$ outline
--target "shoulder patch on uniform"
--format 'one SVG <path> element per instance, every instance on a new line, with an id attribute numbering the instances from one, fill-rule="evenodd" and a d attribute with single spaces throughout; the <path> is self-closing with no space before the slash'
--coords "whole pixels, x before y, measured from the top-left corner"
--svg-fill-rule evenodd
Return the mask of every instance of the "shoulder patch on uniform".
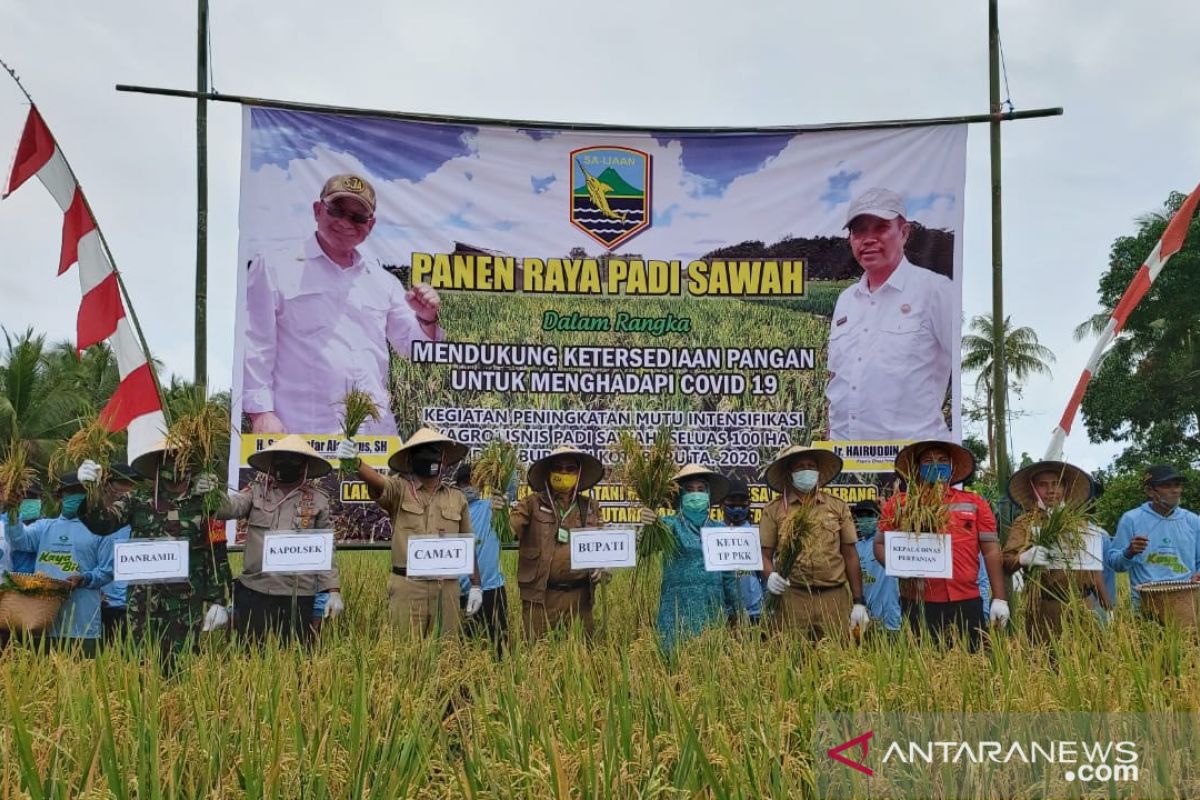
<path id="1" fill-rule="evenodd" d="M 842 326 L 847 322 L 848 318 L 847 316 L 843 316 L 835 321 L 835 326 Z"/>

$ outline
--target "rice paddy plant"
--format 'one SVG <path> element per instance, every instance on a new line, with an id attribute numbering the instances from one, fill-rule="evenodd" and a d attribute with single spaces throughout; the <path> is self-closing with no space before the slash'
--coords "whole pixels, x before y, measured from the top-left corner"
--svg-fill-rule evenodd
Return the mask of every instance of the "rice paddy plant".
<path id="1" fill-rule="evenodd" d="M 678 490 L 672 477 L 678 470 L 674 457 L 674 445 L 670 428 L 662 425 L 658 430 L 649 446 L 645 446 L 631 430 L 621 430 L 614 445 L 617 461 L 614 471 L 616 481 L 625 485 L 644 507 L 656 511 L 673 505 Z M 639 565 L 659 555 L 672 555 L 677 546 L 674 534 L 660 518 L 652 523 L 642 526 L 637 541 L 637 557 Z"/>
<path id="2" fill-rule="evenodd" d="M 54 452 L 49 459 L 48 472 L 52 478 L 60 479 L 86 460 L 91 460 L 100 466 L 101 472 L 100 480 L 85 484 L 84 488 L 87 500 L 91 504 L 102 503 L 104 483 L 108 476 L 110 465 L 117 451 L 117 443 L 112 433 L 102 424 L 98 415 L 92 415 L 82 421 L 80 428 L 59 447 Z"/>
<path id="3" fill-rule="evenodd" d="M 511 513 L 506 494 L 515 481 L 520 482 L 520 466 L 517 449 L 514 445 L 501 439 L 493 439 L 482 451 L 479 457 L 471 467 L 471 481 L 485 499 L 496 497 L 506 498 L 504 505 L 493 512 L 492 519 L 493 530 L 501 542 L 507 543 L 515 540 L 509 524 Z"/>
<path id="4" fill-rule="evenodd" d="M 380 411 L 370 394 L 354 386 L 347 392 L 342 401 L 341 427 L 344 438 L 351 439 L 358 434 L 360 428 L 369 419 L 375 421 L 380 420 Z M 350 459 L 340 461 L 339 470 L 344 474 L 349 474 L 355 471 L 357 467 L 357 461 Z"/>
<path id="5" fill-rule="evenodd" d="M 7 450 L 4 460 L 0 464 L 0 508 L 9 509 L 16 508 L 36 479 L 37 473 L 30 462 L 28 450 L 20 440 L 14 437 Z"/>
<path id="6" fill-rule="evenodd" d="M 790 576 L 795 565 L 810 537 L 814 528 L 813 509 L 815 493 L 803 494 L 800 502 L 787 516 L 779 527 L 776 551 L 774 561 L 775 571 L 786 578 Z M 765 604 L 767 610 L 772 611 L 777 607 L 781 599 L 778 595 L 767 593 Z"/>
<path id="7" fill-rule="evenodd" d="M 165 439 L 177 479 L 186 476 L 192 477 L 205 473 L 221 476 L 228 465 L 224 449 L 230 439 L 230 422 L 228 410 L 198 391 L 175 416 L 170 425 Z M 214 514 L 224 500 L 227 491 L 222 485 L 204 495 L 203 504 L 205 512 L 210 515 Z"/>

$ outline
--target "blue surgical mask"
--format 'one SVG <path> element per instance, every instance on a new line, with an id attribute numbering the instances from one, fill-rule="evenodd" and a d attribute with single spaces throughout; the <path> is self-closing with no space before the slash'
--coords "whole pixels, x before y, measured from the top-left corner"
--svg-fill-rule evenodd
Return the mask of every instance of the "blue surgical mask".
<path id="1" fill-rule="evenodd" d="M 76 518 L 80 507 L 84 500 L 84 494 L 73 494 L 64 496 L 61 501 L 61 513 L 63 517 L 70 519 Z"/>
<path id="2" fill-rule="evenodd" d="M 707 518 L 710 506 L 710 494 L 706 491 L 700 492 L 685 492 L 681 498 L 680 507 L 684 517 L 695 524 L 698 524 Z"/>
<path id="3" fill-rule="evenodd" d="M 856 518 L 855 522 L 855 526 L 860 540 L 873 537 L 877 533 L 878 517 L 869 516 L 871 517 L 864 517 Z"/>
<path id="4" fill-rule="evenodd" d="M 919 469 L 920 479 L 926 483 L 946 483 L 950 480 L 952 473 L 952 465 L 948 464 L 922 464 Z"/>
<path id="5" fill-rule="evenodd" d="M 733 506 L 727 505 L 723 508 L 725 521 L 731 525 L 742 525 L 748 520 L 749 508 L 746 506 L 735 505 Z"/>
<path id="6" fill-rule="evenodd" d="M 792 481 L 794 488 L 801 492 L 809 492 L 816 488 L 819 478 L 819 473 L 817 470 L 807 469 L 805 470 L 799 470 L 792 473 Z"/>
<path id="7" fill-rule="evenodd" d="M 41 514 L 41 500 L 37 498 L 27 499 L 22 500 L 19 506 L 19 517 L 22 523 L 32 522 L 38 519 Z"/>

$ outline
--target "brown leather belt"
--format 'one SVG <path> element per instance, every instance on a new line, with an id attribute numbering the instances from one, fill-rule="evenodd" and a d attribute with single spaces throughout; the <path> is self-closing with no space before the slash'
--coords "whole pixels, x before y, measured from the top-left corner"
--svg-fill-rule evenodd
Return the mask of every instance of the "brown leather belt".
<path id="1" fill-rule="evenodd" d="M 798 584 L 794 584 L 790 587 L 801 591 L 805 591 L 811 594 L 823 593 L 835 590 L 844 589 L 847 585 L 844 583 L 832 586 L 814 586 Z"/>
<path id="2" fill-rule="evenodd" d="M 569 582 L 548 582 L 546 586 L 547 590 L 564 592 L 569 591 L 575 591 L 587 587 L 590 583 L 589 579 L 585 578 Z"/>
<path id="3" fill-rule="evenodd" d="M 406 568 L 394 566 L 391 568 L 392 574 L 403 577 L 406 576 L 407 571 Z"/>

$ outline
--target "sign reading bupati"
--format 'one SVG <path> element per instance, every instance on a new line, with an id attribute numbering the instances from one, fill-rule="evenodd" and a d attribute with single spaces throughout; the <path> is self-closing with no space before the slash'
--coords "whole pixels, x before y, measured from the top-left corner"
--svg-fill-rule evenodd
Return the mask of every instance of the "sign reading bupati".
<path id="1" fill-rule="evenodd" d="M 407 576 L 417 578 L 444 578 L 470 575 L 474 569 L 475 542 L 473 537 L 451 537 L 441 538 L 434 536 L 409 536 L 407 551 Z"/>
<path id="2" fill-rule="evenodd" d="M 569 535 L 571 562 L 571 568 L 576 570 L 624 568 L 636 566 L 636 534 L 633 528 L 606 528 L 604 529 L 583 529 L 570 531 Z"/>
<path id="3" fill-rule="evenodd" d="M 950 534 L 920 533 L 885 531 L 885 575 L 901 578 L 926 578 L 949 579 L 953 576 L 952 542 Z"/>
<path id="4" fill-rule="evenodd" d="M 762 569 L 762 554 L 758 527 L 746 526 L 742 527 L 702 528 L 701 533 L 703 553 L 706 571 L 730 571 L 741 570 L 758 571 Z"/>
<path id="5" fill-rule="evenodd" d="M 566 443 L 613 462 L 612 445 L 623 428 L 647 440 L 663 425 L 672 430 L 679 462 L 705 463 L 763 489 L 757 477 L 763 459 L 785 445 L 821 440 L 846 452 L 847 473 L 832 486 L 864 500 L 888 483 L 891 456 L 905 440 L 960 438 L 958 389 L 966 126 L 825 132 L 747 131 L 734 135 L 394 119 L 246 107 L 232 412 L 240 446 L 231 448 L 230 482 L 244 485 L 253 477 L 246 458 L 283 433 L 301 434 L 327 456 L 340 440 L 339 403 L 352 385 L 369 394 L 383 413 L 360 429 L 363 460 L 381 468 L 402 437 L 427 424 L 478 452 L 496 437 L 514 443 L 526 465 Z M 388 538 L 391 527 L 363 484 L 326 478 L 339 528 L 354 537 Z M 595 490 L 605 522 L 635 523 L 637 510 L 615 486 L 601 485 Z"/>
<path id="6" fill-rule="evenodd" d="M 261 572 L 266 573 L 301 573 L 327 571 L 332 568 L 334 548 L 334 532 L 330 530 L 308 530 L 304 531 L 280 531 L 264 535 Z"/>
<path id="7" fill-rule="evenodd" d="M 187 580 L 189 576 L 189 542 L 182 539 L 128 540 L 114 544 L 114 567 L 113 580 L 132 583 L 175 582 Z"/>

